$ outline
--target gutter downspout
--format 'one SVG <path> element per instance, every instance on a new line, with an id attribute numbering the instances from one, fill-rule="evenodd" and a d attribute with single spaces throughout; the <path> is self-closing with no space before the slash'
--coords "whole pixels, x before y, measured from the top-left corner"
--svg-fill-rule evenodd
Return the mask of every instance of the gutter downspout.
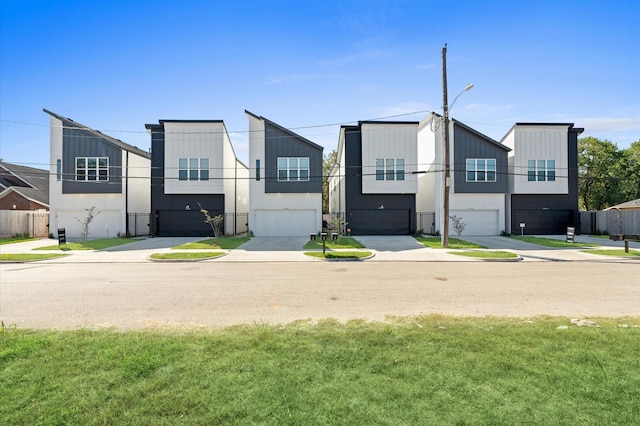
<path id="1" fill-rule="evenodd" d="M 124 169 L 126 173 L 125 180 L 125 237 L 129 230 L 129 225 L 128 202 L 128 184 L 129 182 L 128 169 L 129 151 L 126 151 L 125 163 L 125 167 Z"/>

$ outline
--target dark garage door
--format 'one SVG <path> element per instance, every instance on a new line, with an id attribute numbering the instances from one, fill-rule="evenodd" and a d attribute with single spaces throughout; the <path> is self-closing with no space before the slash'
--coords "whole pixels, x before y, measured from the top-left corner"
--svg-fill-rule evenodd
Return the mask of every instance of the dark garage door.
<path id="1" fill-rule="evenodd" d="M 389 209 L 357 210 L 351 210 L 349 214 L 347 228 L 351 228 L 353 235 L 406 235 L 410 234 L 410 210 L 398 209 Z"/>
<path id="2" fill-rule="evenodd" d="M 524 233 L 531 235 L 550 235 L 565 234 L 567 227 L 573 226 L 573 214 L 572 210 L 544 210 L 538 209 L 534 210 L 526 209 L 519 209 L 514 211 L 514 215 L 512 223 L 512 234 L 520 234 L 520 223 L 525 223 Z"/>
<path id="3" fill-rule="evenodd" d="M 213 236 L 213 232 L 210 225 L 204 222 L 205 218 L 203 214 L 198 210 L 161 210 L 157 211 L 158 235 L 167 237 L 176 236 L 189 236 L 198 237 Z M 210 211 L 209 213 L 212 217 L 221 213 Z"/>

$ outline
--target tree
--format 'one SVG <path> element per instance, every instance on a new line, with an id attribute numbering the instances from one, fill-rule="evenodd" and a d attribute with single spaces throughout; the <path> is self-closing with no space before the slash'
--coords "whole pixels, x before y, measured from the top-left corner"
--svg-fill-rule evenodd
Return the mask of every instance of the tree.
<path id="1" fill-rule="evenodd" d="M 219 215 L 212 217 L 209 215 L 209 211 L 203 208 L 198 201 L 198 206 L 200 207 L 200 211 L 205 217 L 204 222 L 210 224 L 211 227 L 214 234 L 214 238 L 217 240 L 222 233 L 222 227 L 224 220 L 223 215 Z"/>
<path id="2" fill-rule="evenodd" d="M 323 161 L 322 180 L 323 184 L 322 191 L 322 207 L 323 213 L 329 213 L 329 188 L 328 179 L 333 165 L 337 163 L 337 150 L 333 150 L 329 153 L 324 155 Z"/>
<path id="3" fill-rule="evenodd" d="M 466 227 L 466 223 L 462 222 L 463 217 L 458 217 L 455 215 L 451 216 L 450 217 L 455 233 L 456 234 L 457 244 L 460 244 L 460 237 L 462 233 Z"/>
<path id="4" fill-rule="evenodd" d="M 621 180 L 620 187 L 620 193 L 623 198 L 622 202 L 640 199 L 640 140 L 632 143 L 628 149 L 621 150 L 621 165 L 620 169 L 625 173 L 625 177 Z"/>
<path id="5" fill-rule="evenodd" d="M 616 145 L 608 140 L 602 140 L 592 137 L 578 139 L 578 149 L 579 201 L 580 207 L 586 210 L 600 210 L 623 201 L 624 196 L 620 192 L 621 182 L 626 177 L 621 162 L 621 154 Z"/>
<path id="6" fill-rule="evenodd" d="M 101 213 L 98 211 L 94 212 L 96 206 L 92 206 L 90 209 L 84 208 L 88 215 L 82 220 L 76 217 L 74 218 L 81 224 L 81 238 L 84 246 L 86 245 L 89 232 L 89 226 L 95 217 Z"/>

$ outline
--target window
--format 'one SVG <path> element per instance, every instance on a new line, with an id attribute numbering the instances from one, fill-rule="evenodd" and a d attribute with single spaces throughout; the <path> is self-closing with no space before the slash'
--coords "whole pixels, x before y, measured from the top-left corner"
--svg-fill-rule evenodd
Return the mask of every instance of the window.
<path id="1" fill-rule="evenodd" d="M 57 181 L 61 181 L 62 177 L 62 168 L 61 159 L 57 159 L 56 164 L 56 179 Z"/>
<path id="2" fill-rule="evenodd" d="M 309 157 L 278 157 L 277 164 L 278 169 L 277 171 L 278 181 L 309 181 Z"/>
<path id="3" fill-rule="evenodd" d="M 209 181 L 209 158 L 180 158 L 178 161 L 178 179 L 181 181 L 195 181 L 199 180 L 202 181 Z"/>
<path id="4" fill-rule="evenodd" d="M 260 159 L 256 159 L 256 181 L 260 181 Z"/>
<path id="5" fill-rule="evenodd" d="M 527 160 L 527 177 L 528 181 L 556 181 L 555 160 Z"/>
<path id="6" fill-rule="evenodd" d="M 108 157 L 76 157 L 76 181 L 109 181 L 109 162 Z"/>
<path id="7" fill-rule="evenodd" d="M 466 182 L 496 182 L 496 159 L 466 159 Z"/>
<path id="8" fill-rule="evenodd" d="M 404 159 L 376 159 L 376 180 L 381 181 L 385 180 L 390 181 L 396 180 L 401 181 L 405 180 L 405 164 Z"/>

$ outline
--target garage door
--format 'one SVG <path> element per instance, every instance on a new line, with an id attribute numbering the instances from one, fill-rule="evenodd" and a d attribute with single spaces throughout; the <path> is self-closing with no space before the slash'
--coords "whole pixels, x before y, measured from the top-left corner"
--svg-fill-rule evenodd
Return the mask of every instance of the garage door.
<path id="1" fill-rule="evenodd" d="M 520 223 L 525 223 L 524 233 L 531 235 L 546 235 L 565 234 L 567 227 L 574 226 L 573 221 L 573 210 L 547 210 L 537 209 L 533 210 L 529 209 L 518 209 L 514 211 L 512 223 L 512 233 L 520 233 Z"/>
<path id="2" fill-rule="evenodd" d="M 457 211 L 455 210 L 450 212 L 450 216 L 455 216 L 462 218 L 462 222 L 466 225 L 461 235 L 478 236 L 494 236 L 500 234 L 500 229 L 498 221 L 499 216 L 497 210 L 465 210 Z M 450 220 L 450 235 L 455 235 L 455 231 L 452 220 Z"/>
<path id="3" fill-rule="evenodd" d="M 308 236 L 312 233 L 320 231 L 322 225 L 319 213 L 312 209 L 266 210 L 262 209 L 255 211 L 254 224 L 249 223 L 249 228 L 253 231 L 255 236 Z"/>
<path id="4" fill-rule="evenodd" d="M 213 237 L 213 232 L 211 226 L 204 221 L 205 217 L 199 210 L 159 210 L 157 212 L 158 236 L 172 237 L 177 236 L 204 237 L 208 236 Z M 208 211 L 211 217 L 221 214 L 219 211 Z"/>
<path id="5" fill-rule="evenodd" d="M 406 235 L 410 234 L 410 210 L 406 209 L 354 209 L 349 212 L 347 228 L 351 228 L 352 235 Z"/>

